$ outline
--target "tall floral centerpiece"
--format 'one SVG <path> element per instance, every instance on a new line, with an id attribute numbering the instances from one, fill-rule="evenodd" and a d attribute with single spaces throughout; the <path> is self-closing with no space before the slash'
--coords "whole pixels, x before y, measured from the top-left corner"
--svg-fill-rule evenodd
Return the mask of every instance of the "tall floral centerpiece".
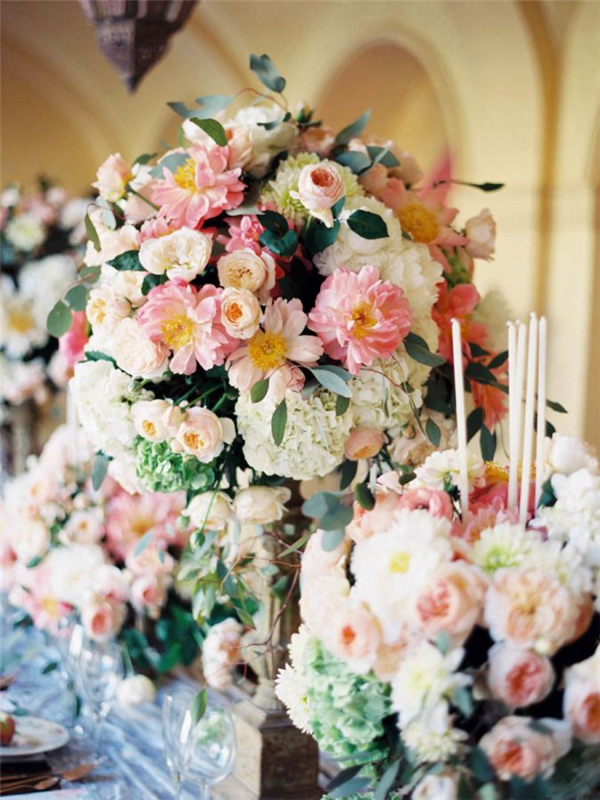
<path id="1" fill-rule="evenodd" d="M 0 286 L 0 302 L 2 317 L 0 340 L 1 403 L 2 425 L 12 431 L 12 468 L 18 472 L 24 467 L 24 458 L 35 444 L 30 441 L 35 420 L 27 412 L 34 406 L 44 406 L 56 390 L 64 388 L 70 376 L 68 360 L 47 331 L 46 320 L 56 301 L 76 283 L 78 263 L 77 249 L 86 237 L 83 224 L 87 202 L 79 198 L 70 198 L 62 188 L 41 181 L 37 192 L 24 193 L 16 186 L 6 188 L 0 196 L 0 244 L 3 274 Z M 76 299 L 78 289 L 70 300 Z"/>

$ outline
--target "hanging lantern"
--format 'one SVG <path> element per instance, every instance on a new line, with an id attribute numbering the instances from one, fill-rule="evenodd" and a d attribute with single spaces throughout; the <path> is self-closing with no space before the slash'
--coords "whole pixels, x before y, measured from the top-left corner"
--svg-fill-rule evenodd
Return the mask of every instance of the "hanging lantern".
<path id="1" fill-rule="evenodd" d="M 80 0 L 87 19 L 94 25 L 101 50 L 115 68 L 130 91 L 134 91 L 142 78 L 160 59 L 164 53 L 171 35 L 183 26 L 196 4 L 197 0 Z"/>

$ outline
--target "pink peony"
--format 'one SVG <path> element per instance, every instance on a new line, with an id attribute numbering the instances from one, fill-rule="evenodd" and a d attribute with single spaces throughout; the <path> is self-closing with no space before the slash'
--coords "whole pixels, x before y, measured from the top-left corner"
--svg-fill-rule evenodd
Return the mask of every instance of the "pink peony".
<path id="1" fill-rule="evenodd" d="M 131 598 L 133 606 L 139 611 L 147 613 L 151 618 L 156 618 L 160 615 L 160 610 L 166 599 L 167 585 L 163 577 L 151 572 L 149 572 L 134 578 L 131 587 Z"/>
<path id="2" fill-rule="evenodd" d="M 449 496 L 446 492 L 425 487 L 416 487 L 418 488 L 407 489 L 401 496 L 398 501 L 398 508 L 402 508 L 410 510 L 424 509 L 428 511 L 432 516 L 452 520 L 453 514 L 453 507 Z"/>
<path id="3" fill-rule="evenodd" d="M 87 331 L 87 320 L 85 311 L 73 312 L 73 318 L 71 326 L 69 330 L 59 338 L 59 351 L 65 358 L 69 367 L 73 367 L 83 358 L 84 348 L 89 338 Z"/>
<path id="4" fill-rule="evenodd" d="M 336 269 L 324 282 L 309 317 L 309 327 L 317 333 L 323 343 L 327 355 L 334 359 L 342 361 L 352 374 L 357 374 L 363 365 L 370 365 L 377 358 L 386 358 L 391 356 L 409 331 L 412 323 L 412 312 L 408 301 L 400 288 L 380 279 L 378 268 L 366 266 L 357 273 L 344 268 Z"/>
<path id="5" fill-rule="evenodd" d="M 242 216 L 242 217 L 227 219 L 226 221 L 229 227 L 229 238 L 224 240 L 225 246 L 225 250 L 230 253 L 240 249 L 250 249 L 258 255 L 261 255 L 262 247 L 259 242 L 259 238 L 263 231 L 263 227 L 256 216 Z"/>
<path id="6" fill-rule="evenodd" d="M 171 151 L 189 154 L 188 160 L 173 172 L 165 166 L 163 170 L 164 178 L 157 181 L 152 192 L 152 201 L 162 207 L 160 212 L 175 228 L 186 227 L 193 228 L 200 227 L 206 220 L 217 216 L 223 211 L 235 208 L 242 203 L 246 186 L 239 179 L 241 168 L 227 170 L 229 147 L 206 147 L 198 143 L 187 150 Z"/>
<path id="7" fill-rule="evenodd" d="M 262 326 L 257 332 L 231 355 L 227 363 L 230 383 L 241 391 L 246 393 L 258 381 L 269 378 L 269 394 L 275 399 L 280 399 L 284 396 L 286 389 L 300 390 L 304 384 L 304 375 L 296 365 L 307 367 L 314 366 L 324 351 L 319 337 L 302 334 L 307 322 L 307 315 L 303 312 L 300 300 L 296 299 L 289 301 L 278 299 L 269 302 L 265 310 Z"/>
<path id="8" fill-rule="evenodd" d="M 149 291 L 147 302 L 138 313 L 138 321 L 142 329 L 155 342 L 164 344 L 173 354 L 170 364 L 171 372 L 179 374 L 193 374 L 198 363 L 205 370 L 223 364 L 226 357 L 239 343 L 227 333 L 221 322 L 221 299 L 223 290 L 210 285 L 203 286 L 198 290 L 185 282 L 170 281 Z"/>
<path id="9" fill-rule="evenodd" d="M 547 696 L 551 690 L 555 679 L 555 674 L 550 660 L 533 651 L 510 646 L 506 644 L 492 646 L 489 655 L 488 686 L 493 697 L 500 700 L 512 708 L 522 708 L 539 702 Z"/>

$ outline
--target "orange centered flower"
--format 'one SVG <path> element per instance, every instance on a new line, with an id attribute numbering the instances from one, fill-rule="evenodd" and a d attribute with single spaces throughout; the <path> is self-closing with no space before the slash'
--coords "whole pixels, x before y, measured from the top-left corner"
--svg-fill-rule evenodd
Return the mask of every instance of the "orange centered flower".
<path id="1" fill-rule="evenodd" d="M 148 436 L 153 437 L 156 435 L 156 426 L 152 422 L 148 420 L 144 420 L 142 424 L 142 429 Z"/>
<path id="2" fill-rule="evenodd" d="M 179 187 L 193 194 L 197 189 L 195 178 L 196 168 L 196 163 L 193 158 L 189 157 L 182 165 L 177 168 L 173 174 L 174 179 Z"/>
<path id="3" fill-rule="evenodd" d="M 354 630 L 349 626 L 345 626 L 341 632 L 342 643 L 347 647 L 351 645 L 356 638 L 356 634 Z"/>
<path id="4" fill-rule="evenodd" d="M 313 171 L 311 177 L 313 182 L 316 186 L 323 187 L 327 187 L 331 186 L 334 182 L 334 176 L 326 169 L 322 168 L 318 168 Z"/>
<path id="5" fill-rule="evenodd" d="M 184 442 L 187 447 L 193 450 L 196 450 L 200 447 L 204 445 L 204 441 L 203 441 L 198 433 L 189 431 L 184 434 L 183 439 Z"/>
<path id="6" fill-rule="evenodd" d="M 374 327 L 377 321 L 373 313 L 373 309 L 371 304 L 362 300 L 353 309 L 351 318 L 352 322 L 352 334 L 356 339 L 363 340 L 368 334 L 370 329 Z"/>
<path id="7" fill-rule="evenodd" d="M 164 321 L 161 327 L 162 336 L 165 343 L 171 350 L 177 350 L 185 346 L 192 340 L 193 336 L 194 326 L 192 321 L 186 314 L 181 314 Z"/>
<path id="8" fill-rule="evenodd" d="M 285 362 L 287 351 L 286 343 L 284 337 L 271 331 L 258 331 L 248 342 L 248 353 L 253 365 L 262 370 L 266 371 L 277 368 Z"/>
<path id="9" fill-rule="evenodd" d="M 228 305 L 226 312 L 227 319 L 231 322 L 236 322 L 242 317 L 243 313 L 242 309 L 239 303 L 233 302 Z"/>
<path id="10" fill-rule="evenodd" d="M 399 219 L 403 230 L 410 234 L 414 242 L 427 244 L 432 242 L 440 235 L 440 228 L 436 214 L 421 203 L 417 201 L 412 201 L 403 206 L 398 213 Z"/>
<path id="11" fill-rule="evenodd" d="M 9 320 L 9 327 L 20 333 L 24 333 L 31 329 L 34 325 L 34 320 L 29 310 L 25 307 L 21 306 L 21 307 L 11 309 L 8 314 Z"/>

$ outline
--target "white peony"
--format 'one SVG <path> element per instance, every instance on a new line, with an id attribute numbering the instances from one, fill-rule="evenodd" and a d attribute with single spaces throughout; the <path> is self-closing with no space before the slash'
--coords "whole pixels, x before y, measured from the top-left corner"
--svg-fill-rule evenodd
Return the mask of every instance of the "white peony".
<path id="1" fill-rule="evenodd" d="M 136 674 L 125 678 L 119 685 L 117 691 L 117 700 L 119 705 L 127 707 L 136 706 L 146 703 L 153 703 L 156 696 L 156 688 L 150 678 L 144 675 Z"/>
<path id="2" fill-rule="evenodd" d="M 40 219 L 31 213 L 26 212 L 18 214 L 9 221 L 6 227 L 5 232 L 6 237 L 11 244 L 18 250 L 29 252 L 33 250 L 43 243 L 46 235 L 46 230 L 44 225 Z"/>
<path id="3" fill-rule="evenodd" d="M 291 123 L 281 123 L 271 130 L 267 130 L 264 125 L 273 122 L 282 116 L 282 111 L 279 105 L 268 101 L 259 105 L 249 105 L 241 109 L 232 117 L 224 122 L 225 128 L 231 132 L 234 147 L 237 140 L 242 139 L 249 147 L 249 153 L 247 147 L 243 163 L 244 169 L 259 178 L 263 177 L 267 172 L 273 157 L 283 151 L 289 151 L 293 149 L 298 135 L 298 128 Z M 186 128 L 186 137 L 188 132 Z"/>
<path id="4" fill-rule="evenodd" d="M 247 524 L 264 525 L 280 520 L 285 512 L 285 505 L 291 497 L 291 492 L 289 488 L 285 487 L 252 486 L 237 492 L 233 504 L 233 510 L 236 517 L 240 522 Z"/>
<path id="5" fill-rule="evenodd" d="M 453 486 L 457 486 L 460 472 L 459 454 L 457 450 L 450 449 L 442 452 L 436 451 L 429 456 L 423 465 L 416 469 L 416 475 L 415 486 L 423 486 L 431 489 L 446 490 Z M 483 483 L 485 474 L 485 463 L 470 450 L 467 455 L 467 470 L 469 486 L 469 490 Z"/>
<path id="6" fill-rule="evenodd" d="M 598 474 L 599 464 L 593 447 L 577 437 L 561 434 L 557 432 L 547 444 L 546 463 L 550 473 L 561 473 L 565 475 L 569 475 L 580 470 L 585 469 L 594 474 Z"/>
<path id="7" fill-rule="evenodd" d="M 140 248 L 139 257 L 142 265 L 148 272 L 158 275 L 166 274 L 169 279 L 180 279 L 188 283 L 202 273 L 207 265 L 210 258 L 212 247 L 212 240 L 204 234 L 188 228 L 182 228 L 171 233 L 156 239 L 149 239 L 143 242 Z"/>
<path id="8" fill-rule="evenodd" d="M 99 545 L 73 543 L 65 547 L 61 547 L 51 550 L 44 564 L 48 568 L 53 595 L 62 602 L 78 607 L 84 602 L 88 594 L 95 573 L 105 562 L 103 550 Z"/>
<path id="9" fill-rule="evenodd" d="M 280 446 L 275 444 L 271 431 L 271 420 L 275 407 L 268 397 L 258 403 L 252 403 L 249 394 L 241 395 L 236 406 L 238 430 L 244 439 L 244 454 L 249 465 L 256 470 L 271 475 L 278 475 L 299 480 L 306 480 L 314 477 L 327 475 L 342 462 L 344 445 L 353 425 L 351 407 L 341 416 L 336 415 L 336 395 L 319 388 L 306 400 L 300 393 L 290 391 L 286 392 L 287 418 L 284 438 Z"/>

